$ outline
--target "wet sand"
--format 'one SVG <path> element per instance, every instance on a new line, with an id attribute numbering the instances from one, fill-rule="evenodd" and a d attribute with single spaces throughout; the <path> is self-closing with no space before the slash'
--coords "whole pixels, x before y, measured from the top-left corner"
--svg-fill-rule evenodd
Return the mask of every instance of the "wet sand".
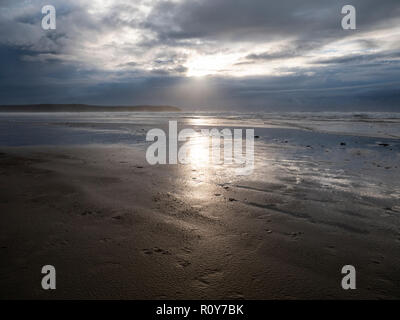
<path id="1" fill-rule="evenodd" d="M 225 179 L 208 168 L 185 166 L 149 166 L 144 159 L 144 152 L 138 148 L 119 146 L 88 146 L 84 147 L 18 147 L 2 148 L 0 156 L 0 299 L 303 299 L 321 299 L 400 298 L 400 209 L 395 202 L 388 204 L 375 198 L 320 188 L 309 181 L 297 186 L 294 176 L 281 176 L 279 182 L 266 180 L 261 184 L 252 183 L 246 177 L 236 180 Z M 57 288 L 54 292 L 41 290 L 41 267 L 47 264 L 55 265 L 57 272 Z M 344 291 L 341 287 L 341 267 L 348 264 L 355 265 L 357 272 L 357 290 Z"/>

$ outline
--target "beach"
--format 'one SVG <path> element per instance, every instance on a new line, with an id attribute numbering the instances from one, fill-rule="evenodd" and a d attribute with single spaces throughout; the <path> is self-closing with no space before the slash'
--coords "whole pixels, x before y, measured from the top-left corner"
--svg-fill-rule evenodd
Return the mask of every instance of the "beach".
<path id="1" fill-rule="evenodd" d="M 196 163 L 189 165 L 150 165 L 145 161 L 145 143 L 117 143 L 124 140 L 121 127 L 136 135 L 154 126 L 154 117 L 140 126 L 136 124 L 66 123 L 54 125 L 56 131 L 61 126 L 76 136 L 76 127 L 93 132 L 118 131 L 111 143 L 66 143 L 39 145 L 32 143 L 17 143 L 0 147 L 0 285 L 0 299 L 336 299 L 400 299 L 400 261 L 399 146 L 397 138 L 382 135 L 366 136 L 359 132 L 350 134 L 305 129 L 273 124 L 257 125 L 256 158 L 254 173 L 249 176 L 235 176 L 230 168 Z M 41 267 L 52 264 L 57 269 L 57 289 L 46 291 L 41 288 Z M 357 290 L 343 290 L 341 269 L 346 265 L 353 265 L 357 271 Z M 215 125 L 210 119 L 197 117 L 192 126 Z M 220 124 L 235 126 L 235 120 L 229 119 L 229 123 Z M 3 119 L 2 125 L 11 124 Z"/>

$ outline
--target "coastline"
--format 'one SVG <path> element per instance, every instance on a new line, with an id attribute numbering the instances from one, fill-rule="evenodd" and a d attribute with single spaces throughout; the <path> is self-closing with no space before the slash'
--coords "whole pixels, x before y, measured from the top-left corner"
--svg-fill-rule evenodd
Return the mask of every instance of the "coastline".
<path id="1" fill-rule="evenodd" d="M 32 113 L 53 112 L 179 112 L 183 111 L 180 108 L 173 106 L 140 105 L 134 106 L 101 106 L 97 105 L 75 104 L 36 104 L 32 105 L 0 105 L 0 112 L 5 112 L 10 113 L 15 112 L 19 113 L 28 112 Z"/>

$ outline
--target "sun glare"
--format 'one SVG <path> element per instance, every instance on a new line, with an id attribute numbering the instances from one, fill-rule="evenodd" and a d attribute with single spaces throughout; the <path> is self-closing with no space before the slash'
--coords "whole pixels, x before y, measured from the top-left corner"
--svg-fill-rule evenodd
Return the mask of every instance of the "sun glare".
<path id="1" fill-rule="evenodd" d="M 231 70 L 232 64 L 233 66 L 240 56 L 239 54 L 215 54 L 213 55 L 195 55 L 187 62 L 186 67 L 188 68 L 187 75 L 191 77 L 200 77 L 210 75 L 229 73 Z"/>
<path id="2" fill-rule="evenodd" d="M 206 166 L 208 165 L 209 155 L 209 137 L 207 136 L 200 135 L 190 141 L 189 144 L 189 152 L 188 152 L 190 163 L 195 167 L 199 167 Z"/>

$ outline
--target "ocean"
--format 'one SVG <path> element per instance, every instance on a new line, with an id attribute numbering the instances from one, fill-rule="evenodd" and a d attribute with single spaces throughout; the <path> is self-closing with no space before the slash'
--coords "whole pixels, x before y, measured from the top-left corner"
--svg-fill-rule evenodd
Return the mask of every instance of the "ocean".
<path id="1" fill-rule="evenodd" d="M 204 128 L 231 128 L 255 128 L 255 169 L 252 175 L 248 176 L 243 187 L 256 188 L 264 190 L 270 183 L 281 184 L 310 192 L 319 188 L 330 188 L 337 191 L 388 199 L 392 201 L 400 197 L 399 171 L 400 157 L 400 113 L 354 113 L 332 112 L 310 113 L 301 112 L 285 113 L 244 113 L 224 112 L 138 113 L 0 113 L 0 146 L 52 146 L 121 145 L 142 148 L 143 152 L 150 142 L 146 142 L 146 135 L 149 130 L 159 128 L 168 133 L 168 121 L 177 120 L 179 129 L 190 128 L 197 130 Z M 215 178 L 232 183 L 242 183 L 243 178 L 236 177 L 229 166 L 220 166 Z M 205 147 L 203 140 L 199 139 L 190 145 L 195 154 L 201 154 Z M 194 166 L 202 165 L 196 162 Z"/>

